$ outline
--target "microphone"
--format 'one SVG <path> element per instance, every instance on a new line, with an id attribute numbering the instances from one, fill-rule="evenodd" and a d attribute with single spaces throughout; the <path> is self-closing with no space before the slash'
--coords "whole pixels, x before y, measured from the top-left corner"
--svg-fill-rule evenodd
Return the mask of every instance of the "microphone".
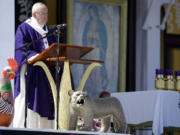
<path id="1" fill-rule="evenodd" d="M 66 24 L 60 24 L 56 25 L 51 25 L 47 27 L 51 30 L 62 29 L 64 29 L 66 26 Z"/>

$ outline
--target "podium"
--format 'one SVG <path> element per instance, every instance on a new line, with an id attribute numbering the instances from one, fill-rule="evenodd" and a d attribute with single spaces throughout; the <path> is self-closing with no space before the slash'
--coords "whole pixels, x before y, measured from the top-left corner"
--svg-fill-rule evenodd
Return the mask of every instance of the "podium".
<path id="1" fill-rule="evenodd" d="M 88 53 L 94 49 L 95 48 L 89 47 L 79 46 L 75 45 L 61 44 L 60 45 L 60 55 L 59 59 L 61 63 L 66 60 L 69 60 L 70 63 L 83 64 L 90 64 L 94 62 L 101 63 L 103 63 L 103 61 L 98 60 L 82 59 L 82 57 L 86 55 Z M 42 52 L 36 57 L 30 61 L 29 60 L 29 64 L 33 64 L 38 61 L 42 61 L 49 65 L 53 65 L 54 67 L 57 58 L 56 55 L 56 47 L 57 47 L 56 43 L 54 43 L 47 48 L 47 49 Z"/>
<path id="2" fill-rule="evenodd" d="M 68 91 L 72 89 L 71 79 L 70 74 L 70 64 L 90 64 L 86 70 L 82 78 L 78 88 L 77 90 L 82 90 L 89 75 L 94 68 L 100 66 L 103 61 L 98 60 L 82 59 L 84 58 L 81 58 L 94 49 L 95 48 L 81 46 L 64 44 L 60 44 L 60 56 L 58 57 L 60 64 L 64 64 L 62 76 L 60 82 L 59 95 L 60 99 L 59 102 L 58 125 L 59 125 L 58 129 L 64 130 L 68 130 L 69 128 L 69 98 Z M 29 62 L 29 64 L 33 64 L 34 66 L 38 66 L 42 67 L 49 81 L 52 91 L 54 103 L 55 113 L 55 128 L 56 130 L 57 120 L 57 90 L 55 82 L 47 66 L 47 65 L 51 66 L 55 66 L 57 58 L 56 53 L 57 44 L 55 43 L 54 43 Z"/>

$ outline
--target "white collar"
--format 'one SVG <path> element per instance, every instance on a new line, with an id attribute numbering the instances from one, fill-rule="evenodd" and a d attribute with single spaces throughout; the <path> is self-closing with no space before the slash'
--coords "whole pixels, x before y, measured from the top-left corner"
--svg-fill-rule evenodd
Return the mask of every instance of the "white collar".
<path id="1" fill-rule="evenodd" d="M 33 28 L 41 35 L 43 36 L 47 34 L 48 32 L 47 28 L 45 31 L 43 28 L 44 25 L 39 24 L 35 18 L 33 17 L 30 18 L 25 21 L 27 23 Z"/>
<path id="2" fill-rule="evenodd" d="M 31 18 L 33 23 L 42 28 L 43 28 L 44 25 L 39 24 L 37 20 L 32 16 Z"/>

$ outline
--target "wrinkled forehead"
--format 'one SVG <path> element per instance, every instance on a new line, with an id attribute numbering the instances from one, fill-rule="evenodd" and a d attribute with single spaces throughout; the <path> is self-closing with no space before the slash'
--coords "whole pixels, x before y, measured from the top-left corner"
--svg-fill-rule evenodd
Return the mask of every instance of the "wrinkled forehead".
<path id="1" fill-rule="evenodd" d="M 76 94 L 74 95 L 82 94 L 84 92 L 80 91 L 78 91 L 74 93 Z"/>
<path id="2" fill-rule="evenodd" d="M 82 91 L 76 91 L 78 92 L 74 92 L 74 95 L 78 96 L 81 95 L 85 95 L 86 93 Z"/>

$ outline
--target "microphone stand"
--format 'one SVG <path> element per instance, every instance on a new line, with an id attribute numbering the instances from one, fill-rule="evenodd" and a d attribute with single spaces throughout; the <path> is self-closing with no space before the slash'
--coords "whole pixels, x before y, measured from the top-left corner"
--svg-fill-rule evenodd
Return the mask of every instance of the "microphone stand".
<path id="1" fill-rule="evenodd" d="M 53 35 L 55 33 L 53 32 L 48 34 L 47 34 L 44 36 L 38 39 L 26 44 L 23 46 L 15 49 L 15 51 L 19 50 L 24 49 L 26 53 L 25 54 L 25 62 L 27 65 L 25 73 L 25 117 L 24 126 L 26 129 L 27 125 L 27 103 L 28 99 L 27 101 L 28 95 L 28 93 L 29 89 L 28 91 L 29 86 L 28 81 L 28 69 L 29 71 L 28 56 L 29 54 L 28 53 L 29 47 L 33 44 L 38 42 L 43 39 Z"/>
<path id="2" fill-rule="evenodd" d="M 60 41 L 61 27 L 57 27 L 56 34 L 57 38 L 56 49 L 56 81 L 57 95 L 57 108 L 56 119 L 57 117 L 56 124 L 56 129 L 59 129 L 59 114 L 58 116 L 59 112 L 59 101 L 60 99 L 59 92 L 60 94 L 59 90 L 60 86 L 59 81 L 60 83 L 60 76 L 59 78 L 60 72 L 60 59 L 59 61 L 60 55 Z"/>

